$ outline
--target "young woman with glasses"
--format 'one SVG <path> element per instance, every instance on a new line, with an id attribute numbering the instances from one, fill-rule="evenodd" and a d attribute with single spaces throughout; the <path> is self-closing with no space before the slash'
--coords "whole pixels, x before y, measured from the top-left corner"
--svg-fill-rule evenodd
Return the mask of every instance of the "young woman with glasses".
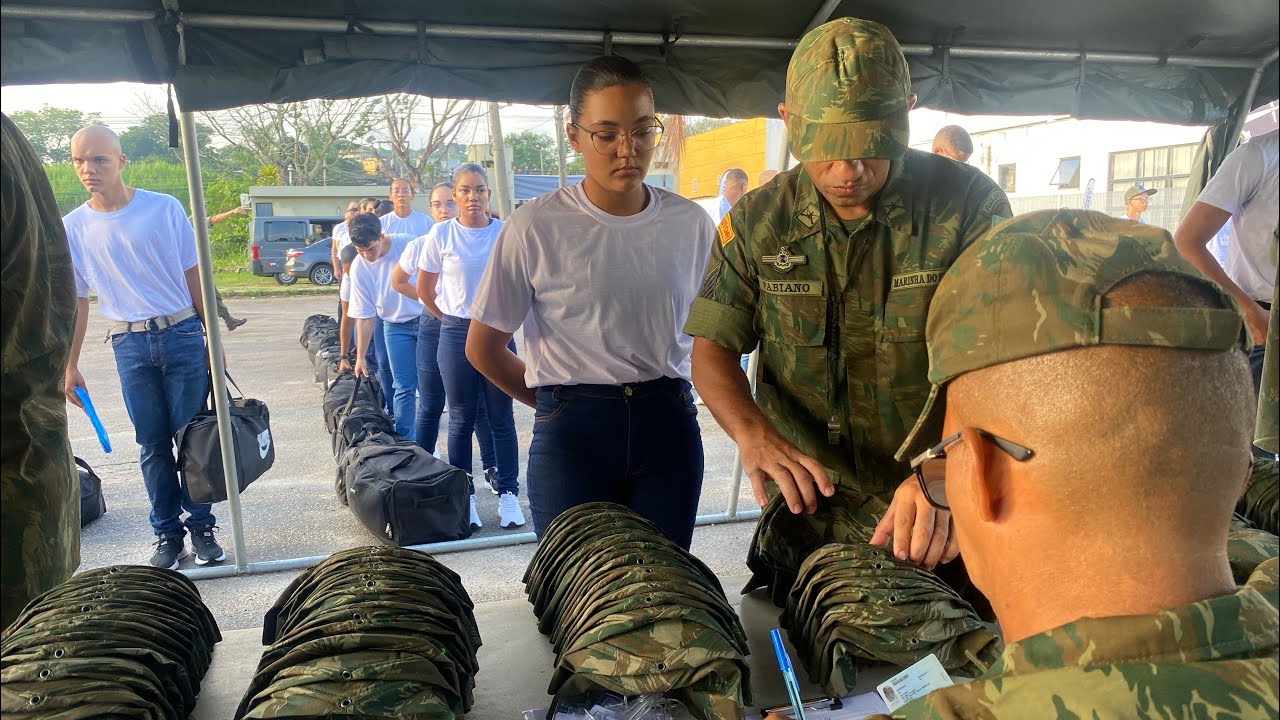
<path id="1" fill-rule="evenodd" d="M 703 447 L 689 380 L 691 339 L 681 331 L 705 269 L 715 231 L 708 215 L 695 203 L 643 182 L 664 129 L 656 116 L 650 87 L 635 64 L 618 56 L 596 58 L 579 69 L 570 91 L 569 143 L 583 155 L 587 177 L 580 183 L 542 196 L 517 210 L 503 229 L 471 309 L 473 321 L 466 352 L 474 365 L 500 388 L 536 410 L 527 477 L 535 530 L 540 534 L 561 511 L 585 502 L 610 501 L 627 505 L 654 522 L 677 544 L 690 546 L 703 475 Z M 525 361 L 505 349 L 516 328 L 524 327 Z"/>

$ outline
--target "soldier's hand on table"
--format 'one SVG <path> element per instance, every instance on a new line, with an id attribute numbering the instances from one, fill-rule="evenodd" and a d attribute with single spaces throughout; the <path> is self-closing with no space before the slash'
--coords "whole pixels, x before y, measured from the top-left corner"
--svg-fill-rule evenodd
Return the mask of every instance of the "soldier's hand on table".
<path id="1" fill-rule="evenodd" d="M 949 562 L 959 555 L 959 547 L 952 532 L 950 512 L 933 507 L 926 498 L 916 478 L 912 476 L 902 483 L 895 493 L 889 508 L 876 527 L 871 540 L 872 545 L 887 546 L 892 540 L 892 552 L 899 560 L 912 563 L 931 571 L 939 564 Z M 926 476 L 943 472 L 943 461 L 933 461 L 924 466 Z"/>
<path id="2" fill-rule="evenodd" d="M 738 443 L 744 472 L 750 478 L 754 496 L 759 506 L 764 507 L 768 502 L 767 485 L 770 481 L 777 485 L 791 511 L 797 514 L 804 512 L 812 513 L 816 511 L 818 493 L 829 497 L 835 492 L 834 486 L 820 462 L 804 454 L 774 431 L 770 429 L 746 438 Z"/>
<path id="3" fill-rule="evenodd" d="M 84 377 L 76 367 L 68 366 L 64 378 L 64 393 L 70 403 L 78 407 L 83 409 L 83 406 L 75 391 L 77 387 L 84 388 L 87 392 L 87 386 Z"/>

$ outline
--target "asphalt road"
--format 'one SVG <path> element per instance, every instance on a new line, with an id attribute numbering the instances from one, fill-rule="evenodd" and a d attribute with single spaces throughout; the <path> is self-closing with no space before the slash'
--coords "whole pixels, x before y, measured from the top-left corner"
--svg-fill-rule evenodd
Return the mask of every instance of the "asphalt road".
<path id="1" fill-rule="evenodd" d="M 245 394 L 268 404 L 277 451 L 274 467 L 242 494 L 244 551 L 249 562 L 317 556 L 377 542 L 337 500 L 333 491 L 335 466 L 321 417 L 322 388 L 314 383 L 308 355 L 297 341 L 304 318 L 313 313 L 333 313 L 334 298 L 230 299 L 231 312 L 250 321 L 232 333 L 223 333 L 229 370 Z M 108 324 L 93 305 L 80 365 L 97 410 L 108 431 L 114 451 L 104 455 L 85 415 L 69 406 L 70 433 L 73 449 L 102 477 L 108 513 L 82 530 L 80 570 L 121 563 L 146 563 L 154 538 L 147 520 L 149 506 L 138 466 L 138 450 L 124 405 L 110 345 L 103 342 Z M 460 575 L 475 602 L 522 598 L 521 576 L 536 546 L 524 545 L 444 554 L 439 557 Z M 199 582 L 199 588 L 223 629 L 260 627 L 265 612 L 296 572 L 278 572 Z M 733 444 L 704 409 L 699 408 L 707 464 L 698 514 L 717 514 L 725 511 L 732 478 Z M 754 524 L 749 522 L 697 528 L 692 550 L 720 575 L 742 575 Z M 497 499 L 481 487 L 476 499 L 485 526 L 473 538 L 532 531 L 532 524 L 511 531 L 497 528 Z M 515 404 L 523 480 L 532 428 L 532 409 Z M 214 507 L 221 529 L 218 538 L 231 554 L 231 535 L 226 502 Z M 755 507 L 746 486 L 738 498 L 741 509 Z M 196 567 L 188 557 L 182 568 Z M 521 496 L 528 519 L 527 499 Z"/>

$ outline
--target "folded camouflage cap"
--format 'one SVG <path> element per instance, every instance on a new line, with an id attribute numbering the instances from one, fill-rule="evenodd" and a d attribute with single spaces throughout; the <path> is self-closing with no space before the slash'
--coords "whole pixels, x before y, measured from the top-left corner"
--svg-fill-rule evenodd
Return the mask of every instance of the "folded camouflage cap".
<path id="1" fill-rule="evenodd" d="M 896 40 L 888 28 L 876 22 L 846 17 L 826 23 L 810 31 L 799 41 L 788 66 L 785 96 L 788 142 L 792 154 L 802 162 L 845 160 L 863 158 L 895 158 L 904 154 L 908 143 L 908 117 L 911 82 L 906 60 Z"/>
<path id="2" fill-rule="evenodd" d="M 1106 344 L 1218 351 L 1252 347 L 1235 302 L 1179 255 L 1168 231 L 1155 226 L 1140 224 L 1094 211 L 1065 209 L 1033 212 L 1002 222 L 964 251 L 945 273 L 930 303 L 926 331 L 931 391 L 920 417 L 895 456 L 900 460 L 913 459 L 941 438 L 945 384 L 964 373 L 1042 354 Z M 1218 307 L 1103 307 L 1104 296 L 1123 281 L 1148 273 L 1178 276 L 1205 288 L 1219 299 Z"/>

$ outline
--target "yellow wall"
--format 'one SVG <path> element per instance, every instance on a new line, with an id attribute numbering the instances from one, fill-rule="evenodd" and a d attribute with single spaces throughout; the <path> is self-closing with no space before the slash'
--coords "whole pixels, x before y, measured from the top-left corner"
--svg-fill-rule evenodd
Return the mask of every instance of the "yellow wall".
<path id="1" fill-rule="evenodd" d="M 766 118 L 758 118 L 739 122 L 685 138 L 678 174 L 680 196 L 691 198 L 715 197 L 718 193 L 719 178 L 728 168 L 737 167 L 745 171 L 749 180 L 748 189 L 754 188 L 758 177 L 765 168 L 766 130 Z"/>

